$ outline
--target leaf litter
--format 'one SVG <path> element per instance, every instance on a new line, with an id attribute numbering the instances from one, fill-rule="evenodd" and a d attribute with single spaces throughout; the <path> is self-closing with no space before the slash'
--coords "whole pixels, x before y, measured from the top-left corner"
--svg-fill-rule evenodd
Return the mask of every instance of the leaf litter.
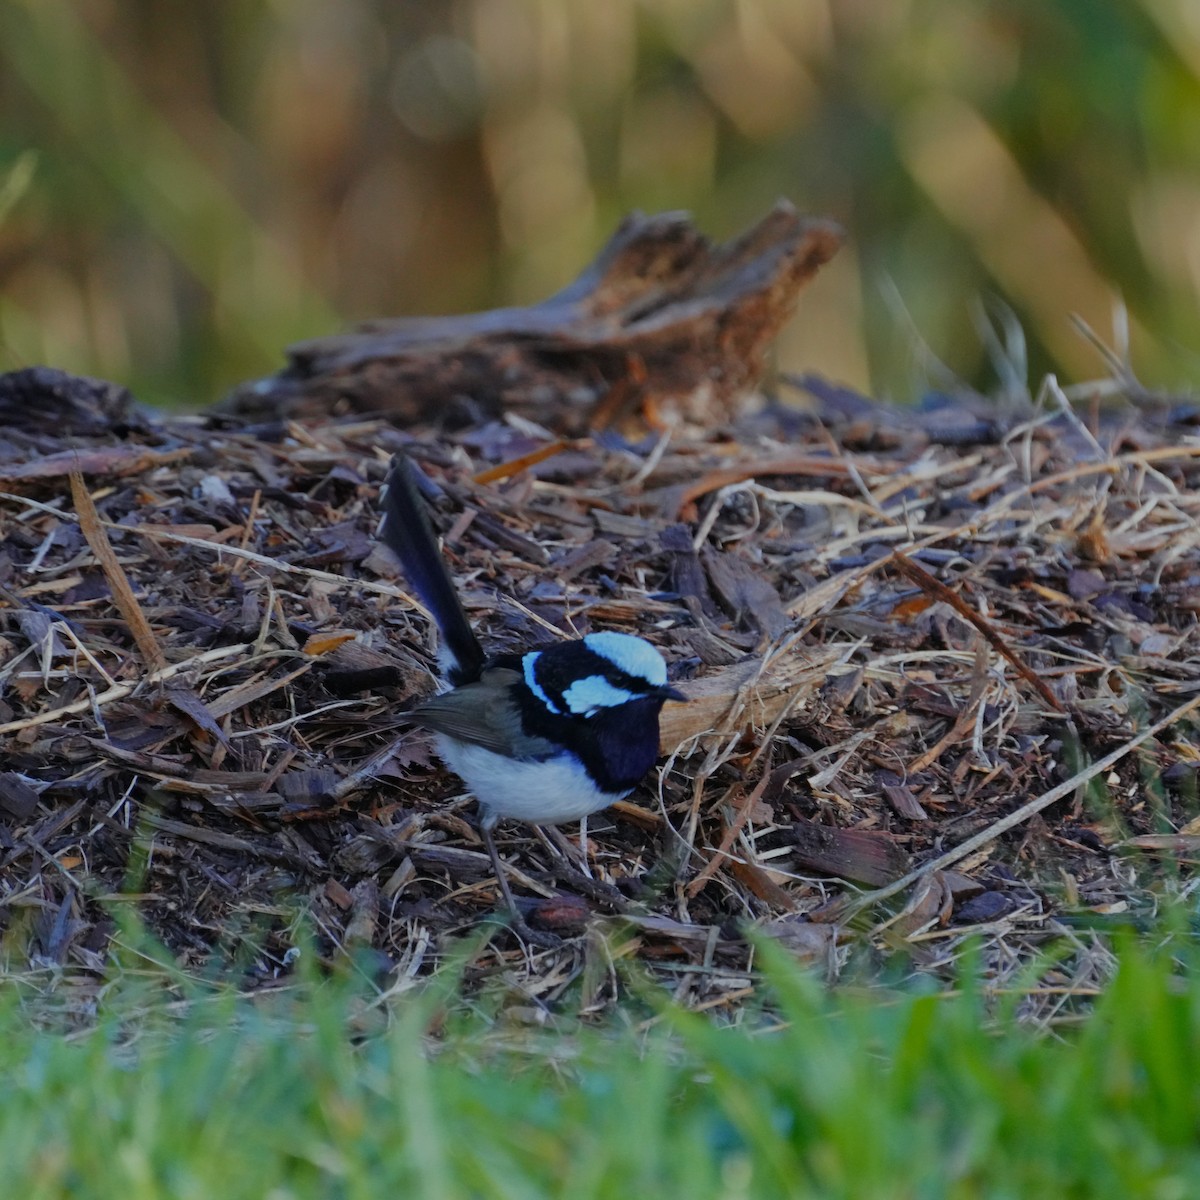
<path id="1" fill-rule="evenodd" d="M 422 470 L 449 565 L 486 648 L 499 652 L 605 628 L 639 633 L 659 645 L 690 702 L 663 711 L 661 766 L 624 802 L 559 835 L 504 822 L 497 837 L 530 924 L 563 936 L 560 948 L 533 951 L 499 928 L 472 957 L 472 977 L 503 977 L 526 1011 L 603 1011 L 619 993 L 613 963 L 633 963 L 692 1007 L 735 1015 L 754 994 L 754 935 L 776 939 L 835 978 L 852 959 L 950 979 L 967 937 L 981 939 L 990 980 L 1001 989 L 1053 942 L 1075 947 L 1069 964 L 1045 968 L 1030 1005 L 1047 1020 L 1101 984 L 1110 965 L 1092 931 L 1149 919 L 1169 894 L 1189 893 L 1200 846 L 1196 720 L 1200 699 L 1200 441 L 1188 407 L 1112 395 L 1090 409 L 1036 402 L 1003 411 L 968 397 L 903 411 L 812 378 L 783 380 L 790 399 L 669 415 L 650 405 L 621 428 L 579 434 L 521 412 L 452 428 L 432 419 L 398 428 L 382 416 L 259 420 L 227 414 L 151 418 L 102 391 L 104 410 L 64 385 L 62 419 L 10 417 L 0 439 L 0 922 L 7 965 L 91 997 L 103 979 L 122 909 L 131 905 L 187 972 L 224 964 L 246 988 L 277 986 L 294 963 L 298 913 L 311 922 L 323 958 L 348 955 L 383 987 L 424 974 L 497 910 L 497 889 L 461 787 L 402 711 L 435 686 L 430 624 L 372 533 L 390 455 L 407 450 Z"/>

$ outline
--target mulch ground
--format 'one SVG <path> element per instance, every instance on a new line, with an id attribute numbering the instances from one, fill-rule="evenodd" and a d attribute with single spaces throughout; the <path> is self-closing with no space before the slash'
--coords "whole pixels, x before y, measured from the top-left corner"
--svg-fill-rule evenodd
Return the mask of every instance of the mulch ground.
<path id="1" fill-rule="evenodd" d="M 451 568 L 486 647 L 503 650 L 600 629 L 635 631 L 658 644 L 693 702 L 664 712 L 662 765 L 627 802 L 590 819 L 582 873 L 578 829 L 565 828 L 572 856 L 531 828 L 504 823 L 497 838 L 530 923 L 563 937 L 560 949 L 531 951 L 499 928 L 472 961 L 537 1004 L 599 1010 L 618 992 L 619 959 L 636 961 L 688 1005 L 733 1011 L 753 990 L 751 929 L 838 973 L 849 959 L 898 956 L 913 969 L 949 973 L 967 934 L 983 935 L 987 971 L 1000 983 L 1050 939 L 1069 939 L 1073 953 L 1042 979 L 1046 996 L 1088 990 L 1106 969 L 1091 930 L 1150 917 L 1165 896 L 1187 889 L 1200 842 L 1195 705 L 1200 704 L 1200 445 L 1187 407 L 1059 404 L 1004 414 L 963 400 L 905 413 L 811 379 L 784 388 L 787 401 L 723 423 L 663 425 L 635 441 L 610 433 L 560 442 L 528 419 L 499 419 L 455 432 L 371 418 L 253 422 L 233 417 L 150 418 L 103 390 L 86 395 L 25 380 L 0 396 L 0 917 L 6 970 L 88 990 L 99 981 L 131 907 L 189 972 L 225 967 L 251 988 L 287 979 L 302 918 L 328 961 L 349 954 L 381 984 L 426 973 L 497 909 L 497 889 L 472 822 L 473 805 L 402 710 L 433 687 L 430 627 L 372 532 L 389 455 L 406 446 L 425 473 Z"/>

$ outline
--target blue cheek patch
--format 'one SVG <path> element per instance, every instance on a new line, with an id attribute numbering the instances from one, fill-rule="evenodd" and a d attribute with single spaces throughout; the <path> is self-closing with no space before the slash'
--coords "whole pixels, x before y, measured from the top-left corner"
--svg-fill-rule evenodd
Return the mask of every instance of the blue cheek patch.
<path id="1" fill-rule="evenodd" d="M 614 664 L 617 668 L 632 678 L 643 680 L 654 688 L 666 685 L 667 673 L 665 661 L 655 647 L 641 638 L 634 635 L 610 632 L 585 635 L 583 642 L 592 652 Z"/>
<path id="2" fill-rule="evenodd" d="M 585 716 L 590 715 L 598 709 L 615 707 L 626 703 L 636 698 L 633 694 L 625 690 L 613 686 L 601 676 L 593 675 L 576 681 L 563 692 L 563 699 L 572 714 Z"/>
<path id="3" fill-rule="evenodd" d="M 523 655 L 522 662 L 524 680 L 530 690 L 547 709 L 551 713 L 561 716 L 562 710 L 551 699 L 537 680 L 536 671 L 537 663 L 541 656 L 540 650 Z"/>

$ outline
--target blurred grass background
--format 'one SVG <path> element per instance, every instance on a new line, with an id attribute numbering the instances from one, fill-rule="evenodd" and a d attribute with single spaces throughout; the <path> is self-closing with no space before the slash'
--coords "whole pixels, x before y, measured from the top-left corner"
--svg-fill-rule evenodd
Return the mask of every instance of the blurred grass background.
<path id="1" fill-rule="evenodd" d="M 974 315 L 981 299 L 1003 298 L 1025 329 L 1033 378 L 1049 369 L 1076 380 L 1104 373 L 1098 357 L 1069 326 L 1074 312 L 1111 339 L 1114 301 L 1127 305 L 1133 366 L 1148 382 L 1187 387 L 1200 368 L 1200 5 L 1193 0 L 710 0 L 494 0 L 212 0 L 200 6 L 149 0 L 0 0 L 0 369 L 45 363 L 121 380 L 152 403 L 207 404 L 233 383 L 277 368 L 286 343 L 372 316 L 449 312 L 538 299 L 574 276 L 627 210 L 691 209 L 706 232 L 723 238 L 760 216 L 778 195 L 847 226 L 849 245 L 811 287 L 778 347 L 781 367 L 815 370 L 881 395 L 908 398 L 932 383 L 921 340 L 961 378 L 985 389 L 993 379 Z"/>

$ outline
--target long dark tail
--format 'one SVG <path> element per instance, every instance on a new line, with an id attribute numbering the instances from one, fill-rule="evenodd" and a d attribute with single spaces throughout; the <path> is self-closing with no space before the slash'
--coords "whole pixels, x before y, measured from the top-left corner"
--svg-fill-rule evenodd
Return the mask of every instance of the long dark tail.
<path id="1" fill-rule="evenodd" d="M 405 453 L 398 453 L 394 459 L 380 498 L 383 515 L 378 532 L 379 539 L 397 556 L 410 584 L 434 618 L 441 634 L 443 666 L 448 681 L 455 687 L 479 679 L 485 657 L 483 650 L 471 627 L 437 544 L 424 502 L 417 487 L 412 466 Z"/>

